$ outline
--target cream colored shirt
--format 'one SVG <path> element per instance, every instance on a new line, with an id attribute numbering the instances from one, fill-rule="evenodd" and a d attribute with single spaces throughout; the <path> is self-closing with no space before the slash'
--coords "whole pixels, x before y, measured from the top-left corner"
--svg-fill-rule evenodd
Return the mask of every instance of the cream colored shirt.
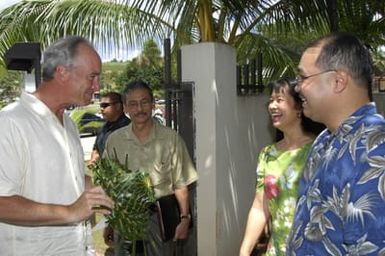
<path id="1" fill-rule="evenodd" d="M 169 195 L 174 193 L 175 188 L 186 186 L 196 181 L 198 176 L 189 156 L 187 149 L 183 140 L 175 131 L 170 128 L 154 122 L 154 126 L 148 139 L 144 144 L 140 142 L 132 130 L 132 124 L 119 129 L 114 132 L 108 137 L 105 148 L 104 157 L 115 159 L 117 158 L 121 164 L 125 165 L 127 158 L 127 168 L 133 171 L 143 171 L 149 173 L 154 187 L 156 197 L 159 198 L 163 196 Z"/>
<path id="2" fill-rule="evenodd" d="M 77 130 L 74 124 L 66 114 L 64 118 L 64 127 L 46 105 L 32 95 L 23 92 L 19 101 L 12 104 L 3 109 L 0 113 L 0 196 L 19 195 L 37 202 L 44 203 L 62 204 L 66 205 L 74 202 L 84 190 L 85 180 L 83 153 Z M 83 222 L 77 225 L 32 227 L 11 225 L 0 222 L 0 255 L 4 256 L 33 255 L 39 256 L 46 255 L 73 255 L 80 256 L 86 254 L 87 238 L 87 231 Z"/>

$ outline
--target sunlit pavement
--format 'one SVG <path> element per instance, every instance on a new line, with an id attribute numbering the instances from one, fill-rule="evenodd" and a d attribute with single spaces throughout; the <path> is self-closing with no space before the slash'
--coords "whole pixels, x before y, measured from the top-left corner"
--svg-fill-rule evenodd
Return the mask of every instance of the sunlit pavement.
<path id="1" fill-rule="evenodd" d="M 92 150 L 95 140 L 96 136 L 82 136 L 81 139 L 81 143 L 83 148 L 84 154 L 84 160 L 89 160 L 91 155 Z"/>

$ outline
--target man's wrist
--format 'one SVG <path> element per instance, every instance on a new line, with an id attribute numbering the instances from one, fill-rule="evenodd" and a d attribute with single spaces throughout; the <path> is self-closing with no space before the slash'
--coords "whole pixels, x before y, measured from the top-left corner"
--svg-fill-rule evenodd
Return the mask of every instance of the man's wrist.
<path id="1" fill-rule="evenodd" d="M 181 214 L 180 217 L 180 221 L 185 220 L 190 220 L 191 219 L 191 215 L 189 214 Z"/>

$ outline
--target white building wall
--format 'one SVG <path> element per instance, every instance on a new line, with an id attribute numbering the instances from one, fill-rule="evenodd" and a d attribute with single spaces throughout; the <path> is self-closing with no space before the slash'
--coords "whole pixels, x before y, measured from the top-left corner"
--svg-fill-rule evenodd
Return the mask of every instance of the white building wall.
<path id="1" fill-rule="evenodd" d="M 233 256 L 238 254 L 240 243 L 242 239 L 248 211 L 254 197 L 256 175 L 255 171 L 258 153 L 263 145 L 273 142 L 269 119 L 266 109 L 268 96 L 236 96 L 236 54 L 234 49 L 228 45 L 216 43 L 201 43 L 182 47 L 182 78 L 184 82 L 195 82 L 195 88 L 194 104 L 196 125 L 196 147 L 195 151 L 199 178 L 197 189 L 197 208 L 198 256 L 220 256 Z"/>

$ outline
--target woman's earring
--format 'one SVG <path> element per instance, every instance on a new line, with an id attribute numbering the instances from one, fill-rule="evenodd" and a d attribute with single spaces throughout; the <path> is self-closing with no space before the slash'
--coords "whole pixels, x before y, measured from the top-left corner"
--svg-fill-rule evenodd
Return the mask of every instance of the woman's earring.
<path id="1" fill-rule="evenodd" d="M 302 114 L 301 112 L 297 112 L 297 117 L 300 118 L 301 118 Z"/>

